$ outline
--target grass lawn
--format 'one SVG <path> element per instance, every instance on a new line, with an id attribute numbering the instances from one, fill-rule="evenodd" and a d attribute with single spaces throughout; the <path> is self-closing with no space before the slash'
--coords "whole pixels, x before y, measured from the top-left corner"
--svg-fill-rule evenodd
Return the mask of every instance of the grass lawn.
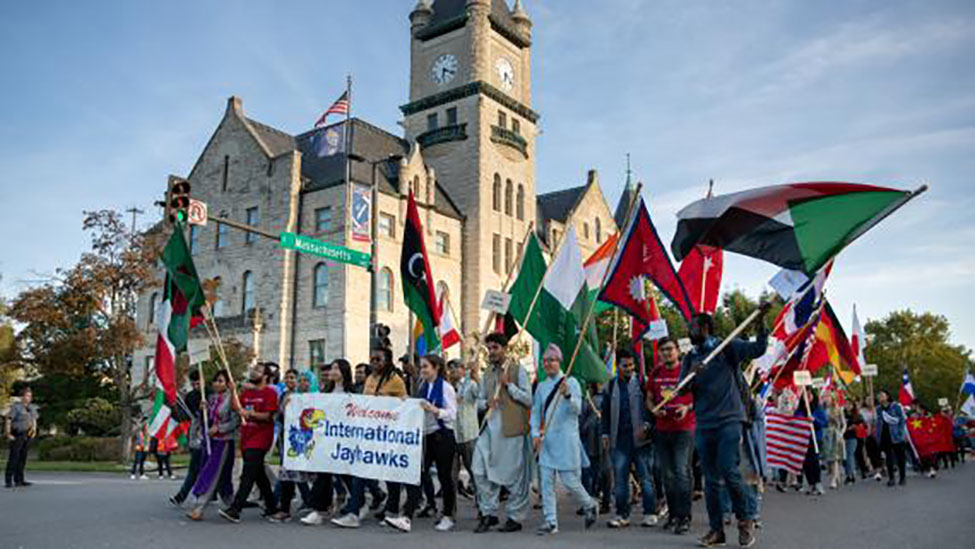
<path id="1" fill-rule="evenodd" d="M 123 473 L 130 471 L 131 463 L 121 464 L 116 462 L 96 461 L 89 462 L 75 461 L 41 461 L 29 459 L 27 465 L 27 471 L 97 472 Z M 171 464 L 173 469 L 184 468 L 188 465 L 189 459 L 188 454 L 176 454 L 171 457 Z M 155 471 L 155 460 L 151 457 L 146 460 L 146 471 Z M 6 468 L 6 460 L 0 460 L 0 469 Z"/>

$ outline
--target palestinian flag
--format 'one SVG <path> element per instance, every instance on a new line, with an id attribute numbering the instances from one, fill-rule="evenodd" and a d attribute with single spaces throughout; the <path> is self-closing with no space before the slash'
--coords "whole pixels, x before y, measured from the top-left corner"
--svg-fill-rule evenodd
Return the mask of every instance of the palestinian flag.
<path id="1" fill-rule="evenodd" d="M 200 310 L 205 302 L 205 296 L 183 234 L 182 225 L 178 223 L 162 254 L 162 261 L 166 270 L 163 299 L 156 312 L 157 340 L 154 360 L 156 393 L 150 423 L 150 434 L 155 435 L 165 428 L 171 431 L 177 424 L 175 419 L 171 420 L 171 405 L 176 401 L 176 357 L 186 349 L 190 329 L 202 321 Z"/>
<path id="2" fill-rule="evenodd" d="M 574 229 L 570 228 L 565 234 L 558 253 L 546 272 L 545 261 L 535 236 L 531 235 L 526 245 L 518 277 L 512 285 L 509 312 L 518 322 L 528 325 L 524 328 L 538 342 L 541 349 L 545 349 L 552 342 L 560 347 L 564 357 L 563 368 L 568 368 L 568 362 L 581 336 L 583 341 L 573 366 L 572 375 L 583 384 L 608 381 L 604 363 L 597 352 L 598 346 L 595 323 L 590 322 L 585 335 L 580 335 L 580 329 L 591 303 L 580 251 Z M 529 308 L 537 292 L 538 297 L 528 319 Z M 544 372 L 539 368 L 539 380 L 544 379 Z"/>
<path id="3" fill-rule="evenodd" d="M 913 192 L 862 184 L 827 182 L 816 182 L 771 186 L 703 199 L 690 204 L 678 213 L 678 226 L 670 248 L 678 260 L 686 258 L 697 245 L 706 245 L 749 256 L 810 275 L 815 272 L 850 243 L 923 190 Z"/>
<path id="4" fill-rule="evenodd" d="M 404 238 L 400 261 L 401 276 L 405 302 L 417 317 L 422 326 L 427 350 L 434 351 L 440 348 L 438 329 L 440 322 L 440 311 L 423 238 L 423 232 L 413 192 L 411 190 L 408 199 L 407 221 L 404 232 Z"/>

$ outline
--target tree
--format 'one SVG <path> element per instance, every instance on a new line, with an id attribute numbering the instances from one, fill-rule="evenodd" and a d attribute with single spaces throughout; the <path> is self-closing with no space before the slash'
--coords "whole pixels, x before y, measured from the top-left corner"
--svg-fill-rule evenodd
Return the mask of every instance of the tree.
<path id="1" fill-rule="evenodd" d="M 121 422 L 122 456 L 128 455 L 134 405 L 147 396 L 145 378 L 141 383 L 132 379 L 131 353 L 145 342 L 135 323 L 135 299 L 143 289 L 158 283 L 156 264 L 161 242 L 157 230 L 139 234 L 124 225 L 121 213 L 112 209 L 84 213 L 83 230 L 91 236 L 91 247 L 72 268 L 58 271 L 46 284 L 22 292 L 12 303 L 10 316 L 24 326 L 17 336 L 17 343 L 22 347 L 22 361 L 40 374 L 93 377 L 112 386 L 117 393 Z"/>
<path id="2" fill-rule="evenodd" d="M 903 368 L 908 368 L 916 398 L 929 409 L 937 409 L 937 398 L 948 398 L 950 403 L 954 405 L 965 370 L 973 366 L 972 352 L 963 346 L 949 343 L 950 329 L 948 321 L 944 316 L 927 312 L 918 314 L 909 310 L 893 311 L 882 319 L 867 322 L 864 327 L 868 343 L 865 352 L 867 362 L 878 365 L 878 375 L 875 381 L 877 389 L 887 388 L 896 399 L 901 383 Z"/>

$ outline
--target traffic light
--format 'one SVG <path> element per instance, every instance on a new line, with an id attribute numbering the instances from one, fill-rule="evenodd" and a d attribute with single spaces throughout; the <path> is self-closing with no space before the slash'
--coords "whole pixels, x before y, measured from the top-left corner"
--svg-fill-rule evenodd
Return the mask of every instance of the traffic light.
<path id="1" fill-rule="evenodd" d="M 182 222 L 185 223 L 187 219 L 187 211 L 190 201 L 190 185 L 187 180 L 173 177 L 168 180 L 168 187 L 166 201 L 166 216 L 170 223 Z"/>

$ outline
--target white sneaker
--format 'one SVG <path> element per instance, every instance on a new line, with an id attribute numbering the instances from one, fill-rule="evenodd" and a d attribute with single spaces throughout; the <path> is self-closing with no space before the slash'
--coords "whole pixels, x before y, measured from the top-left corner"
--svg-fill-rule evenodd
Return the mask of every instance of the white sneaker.
<path id="1" fill-rule="evenodd" d="M 411 531 L 411 522 L 409 518 L 402 516 L 398 517 L 386 517 L 384 522 L 390 526 L 402 532 L 407 533 Z"/>
<path id="2" fill-rule="evenodd" d="M 817 495 L 824 495 L 824 491 L 823 487 L 821 483 L 817 483 L 813 489 L 813 493 Z"/>
<path id="3" fill-rule="evenodd" d="M 317 511 L 313 511 L 299 521 L 305 525 L 314 526 L 318 526 L 324 523 L 325 517 Z"/>
<path id="4" fill-rule="evenodd" d="M 658 516 L 655 514 L 645 515 L 641 523 L 641 527 L 653 527 L 657 525 L 659 521 Z"/>
<path id="5" fill-rule="evenodd" d="M 443 532 L 451 531 L 454 527 L 455 523 L 450 517 L 444 516 L 437 523 L 434 528 L 438 531 Z"/>
<path id="6" fill-rule="evenodd" d="M 611 528 L 625 528 L 630 526 L 630 520 L 617 515 L 608 522 L 608 526 Z"/>
<path id="7" fill-rule="evenodd" d="M 146 475 L 144 474 L 139 477 L 141 481 L 142 480 L 147 480 L 150 478 Z"/>
<path id="8" fill-rule="evenodd" d="M 878 470 L 874 476 L 874 480 L 880 482 L 882 479 L 882 475 Z"/>
<path id="9" fill-rule="evenodd" d="M 337 518 L 331 520 L 331 523 L 339 527 L 346 528 L 360 528 L 360 518 L 357 514 L 349 513 L 341 517 Z"/>
<path id="10" fill-rule="evenodd" d="M 830 481 L 829 488 L 832 490 L 834 490 L 838 488 L 838 484 L 836 480 L 835 479 Z"/>
<path id="11" fill-rule="evenodd" d="M 130 476 L 130 480 L 136 480 L 136 478 L 137 478 L 135 474 L 131 474 Z"/>

